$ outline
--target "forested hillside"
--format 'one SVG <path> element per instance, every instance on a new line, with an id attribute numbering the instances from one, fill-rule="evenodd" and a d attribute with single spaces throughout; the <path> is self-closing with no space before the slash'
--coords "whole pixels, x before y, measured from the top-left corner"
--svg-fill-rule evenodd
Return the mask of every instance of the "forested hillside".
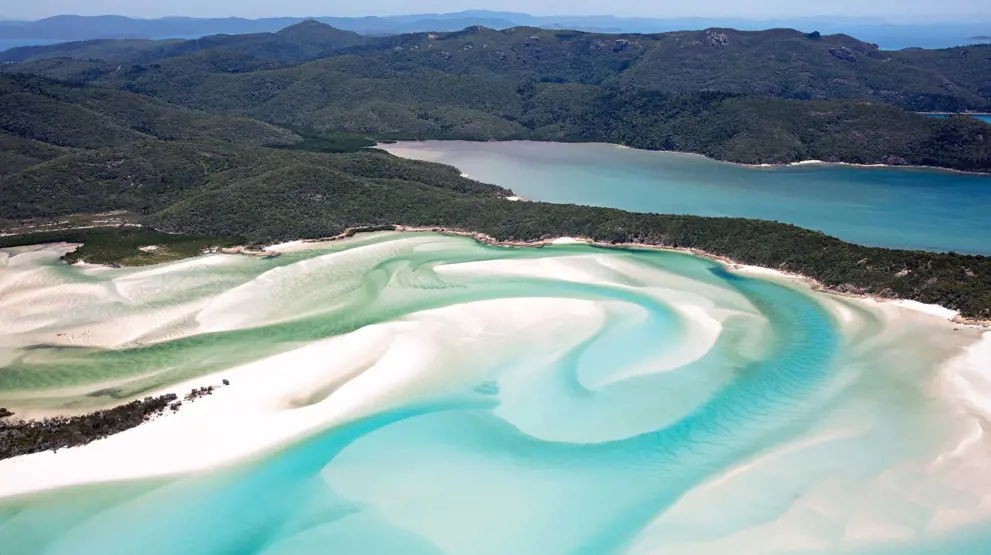
<path id="1" fill-rule="evenodd" d="M 38 77 L 14 74 L 0 76 L 0 136 L 9 135 L 2 140 L 13 150 L 3 149 L 7 157 L 23 150 L 22 155 L 44 159 L 58 153 L 53 149 L 31 149 L 29 144 L 20 144 L 25 140 L 61 147 L 97 148 L 124 145 L 140 139 L 214 139 L 249 144 L 288 144 L 298 141 L 299 137 L 282 128 L 250 119 L 215 115 L 168 104 L 162 101 L 126 92 L 91 87 L 69 86 Z"/>
<path id="2" fill-rule="evenodd" d="M 813 36 L 782 29 L 758 32 L 723 30 L 621 36 L 521 28 L 498 31 L 477 27 L 454 33 L 430 33 L 366 39 L 309 20 L 274 34 L 222 36 L 190 41 L 160 41 L 136 50 L 134 41 L 123 41 L 115 55 L 111 43 L 80 43 L 77 58 L 42 59 L 45 53 L 73 56 L 71 44 L 13 51 L 37 61 L 8 65 L 6 71 L 30 71 L 64 80 L 137 93 L 198 110 L 257 119 L 313 135 L 346 132 L 382 138 L 456 138 L 480 140 L 519 139 L 614 142 L 642 148 L 686 151 L 741 163 L 785 163 L 808 159 L 864 163 L 932 165 L 970 171 L 991 171 L 991 145 L 985 124 L 960 117 L 936 122 L 904 108 L 953 110 L 984 107 L 991 92 L 991 48 L 978 46 L 948 50 L 884 52 L 846 36 Z M 120 64 L 117 53 L 132 61 Z"/>
<path id="3" fill-rule="evenodd" d="M 373 60 L 396 72 L 418 67 L 456 75 L 497 75 L 520 81 L 571 83 L 673 93 L 705 91 L 763 95 L 796 100 L 835 99 L 871 99 L 893 103 L 913 111 L 956 111 L 987 108 L 991 99 L 991 44 L 936 50 L 912 49 L 888 52 L 846 35 L 823 36 L 784 29 L 757 31 L 714 29 L 642 35 L 622 34 L 613 35 L 521 27 L 498 31 L 475 26 L 455 33 L 420 33 L 368 39 L 309 20 L 276 33 L 222 35 L 187 41 L 97 41 L 15 49 L 0 54 L 0 62 L 36 62 L 54 57 L 143 64 L 217 48 L 287 65 L 345 53 Z M 26 70 L 41 70 L 39 66 L 27 65 Z"/>
<path id="4" fill-rule="evenodd" d="M 683 150 L 743 163 L 786 162 L 809 158 L 864 163 L 915 163 L 978 171 L 991 171 L 991 126 L 966 116 L 937 120 L 911 113 L 874 95 L 802 101 L 741 89 L 665 91 L 662 68 L 637 74 L 657 43 L 700 52 L 677 63 L 707 65 L 730 47 L 748 48 L 778 34 L 798 43 L 793 52 L 826 52 L 828 64 L 900 63 L 888 54 L 846 46 L 854 60 L 828 50 L 853 39 L 797 36 L 784 30 L 751 35 L 726 33 L 625 38 L 514 29 L 501 34 L 481 28 L 448 35 L 412 35 L 345 47 L 326 37 L 338 36 L 312 23 L 285 32 L 297 48 L 337 48 L 332 56 L 305 63 L 268 55 L 271 37 L 230 39 L 224 46 L 146 62 L 58 59 L 8 65 L 0 76 L 0 232 L 85 214 L 116 212 L 120 220 L 195 237 L 169 236 L 170 252 L 192 253 L 202 245 L 326 237 L 354 227 L 398 224 L 480 231 L 498 239 L 528 241 L 568 234 L 614 243 L 634 242 L 696 248 L 746 262 L 804 273 L 837 288 L 939 303 L 975 317 L 991 318 L 991 258 L 865 248 L 789 225 L 748 220 L 627 213 L 618 210 L 504 200 L 512 192 L 463 178 L 456 168 L 401 159 L 367 148 L 365 137 L 579 140 L 609 141 L 647 148 Z M 135 249 L 148 235 L 84 234 L 83 240 L 100 241 L 100 261 L 151 262 L 161 260 Z M 981 84 L 984 49 L 957 55 L 972 83 Z M 954 83 L 942 88 L 962 102 L 979 102 L 981 89 Z M 951 65 L 943 53 L 912 61 L 931 74 Z M 64 83 L 19 72 L 31 69 L 68 80 Z M 0 238 L 0 244 L 22 244 L 31 237 Z M 37 239 L 79 239 L 76 231 Z M 793 67 L 773 79 L 793 79 Z M 902 69 L 890 75 L 912 76 L 920 73 Z M 786 58 L 787 49 L 761 59 Z M 642 76 L 660 79 L 652 85 L 639 82 Z"/>

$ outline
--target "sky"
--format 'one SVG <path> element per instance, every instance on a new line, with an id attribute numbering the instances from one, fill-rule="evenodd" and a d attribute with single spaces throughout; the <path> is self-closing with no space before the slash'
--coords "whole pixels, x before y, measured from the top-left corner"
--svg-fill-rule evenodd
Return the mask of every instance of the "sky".
<path id="1" fill-rule="evenodd" d="M 168 16 L 217 17 L 235 16 L 253 18 L 285 16 L 353 16 L 451 12 L 472 9 L 513 11 L 541 15 L 604 15 L 659 17 L 706 17 L 717 16 L 762 19 L 825 15 L 864 16 L 894 16 L 898 18 L 920 18 L 936 15 L 946 18 L 978 15 L 991 17 L 991 0 L 870 0 L 831 0 L 827 3 L 820 0 L 706 0 L 702 2 L 686 2 L 682 0 L 627 0 L 620 2 L 601 0 L 418 0 L 362 0 L 358 2 L 341 0 L 23 0 L 0 0 L 0 19 L 37 19 L 60 14 L 98 15 L 113 14 L 150 18 Z"/>

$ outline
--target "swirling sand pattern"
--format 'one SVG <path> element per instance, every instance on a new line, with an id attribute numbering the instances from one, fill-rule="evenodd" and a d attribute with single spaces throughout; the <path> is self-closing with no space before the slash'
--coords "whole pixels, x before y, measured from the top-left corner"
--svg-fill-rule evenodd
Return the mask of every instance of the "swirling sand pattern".
<path id="1" fill-rule="evenodd" d="M 82 411 L 224 371 L 243 378 L 203 407 L 250 386 L 252 367 L 291 378 L 308 370 L 283 363 L 308 348 L 335 374 L 279 403 L 278 414 L 324 413 L 296 436 L 272 440 L 270 451 L 217 468 L 130 481 L 62 488 L 0 500 L 0 553 L 17 555 L 106 554 L 404 554 L 569 554 L 990 553 L 991 478 L 983 463 L 991 453 L 981 402 L 962 400 L 987 361 L 960 357 L 978 335 L 926 316 L 810 292 L 804 286 L 735 275 L 714 262 L 676 253 L 596 249 L 579 245 L 514 250 L 482 246 L 466 239 L 428 235 L 374 234 L 343 243 L 299 247 L 274 260 L 214 256 L 147 269 L 66 268 L 57 263 L 58 248 L 9 250 L 0 262 L 0 304 L 5 332 L 0 340 L 0 402 L 31 413 Z M 98 444 L 24 461 L 55 465 L 99 448 Z M 149 464 L 171 450 L 193 449 L 181 436 L 164 436 L 160 451 L 146 454 Z M 133 430 L 150 435 L 170 422 L 196 418 L 195 407 Z M 386 395 L 361 394 L 375 373 L 398 382 Z M 376 330 L 359 357 L 343 357 L 348 340 Z M 26 466 L 0 466 L 0 478 L 19 476 Z M 127 433 L 103 443 L 128 446 Z"/>

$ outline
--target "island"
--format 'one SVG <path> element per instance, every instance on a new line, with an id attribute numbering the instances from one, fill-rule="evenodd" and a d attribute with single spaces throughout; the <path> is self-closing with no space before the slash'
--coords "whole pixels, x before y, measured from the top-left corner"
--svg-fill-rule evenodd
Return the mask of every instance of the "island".
<path id="1" fill-rule="evenodd" d="M 402 159 L 375 148 L 379 141 L 433 138 L 485 140 L 601 141 L 648 149 L 682 151 L 745 164 L 784 164 L 806 160 L 937 167 L 979 173 L 991 172 L 991 152 L 987 124 L 972 118 L 930 119 L 914 112 L 987 110 L 986 90 L 970 80 L 981 46 L 926 52 L 886 52 L 851 38 L 783 30 L 744 32 L 727 29 L 639 36 L 516 28 L 501 32 L 475 26 L 460 32 L 365 38 L 306 21 L 277 33 L 196 41 L 71 43 L 6 51 L 0 81 L 0 249 L 66 242 L 65 263 L 117 266 L 153 265 L 215 252 L 275 257 L 269 246 L 288 241 L 344 238 L 372 230 L 436 231 L 507 247 L 536 247 L 564 236 L 611 248 L 666 248 L 802 276 L 828 291 L 884 299 L 903 299 L 945 307 L 971 323 L 991 320 L 991 259 L 982 256 L 865 247 L 784 223 L 745 219 L 633 213 L 614 209 L 525 201 L 508 188 L 477 182 L 450 166 Z M 159 397 L 138 402 L 82 438 L 39 441 L 46 448 L 65 447 L 130 427 L 163 410 L 172 400 Z M 79 419 L 13 426 L 6 416 L 7 435 L 79 426 Z M 826 88 L 777 80 L 792 70 L 815 67 Z M 797 48 L 786 60 L 753 57 L 754 43 L 770 49 Z M 943 82 L 912 69 L 922 56 L 940 64 Z M 699 60 L 704 70 L 691 79 L 678 71 L 686 56 Z M 879 90 L 875 83 L 884 67 L 901 92 Z M 729 51 L 747 62 L 732 68 L 721 61 Z M 358 83 L 374 78 L 381 85 L 370 93 Z M 329 100 L 322 88 L 332 82 L 340 87 Z"/>

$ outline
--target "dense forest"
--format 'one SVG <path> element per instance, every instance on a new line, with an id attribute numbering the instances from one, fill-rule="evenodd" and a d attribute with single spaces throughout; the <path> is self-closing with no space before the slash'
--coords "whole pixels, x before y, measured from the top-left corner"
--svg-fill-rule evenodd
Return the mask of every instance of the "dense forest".
<path id="1" fill-rule="evenodd" d="M 371 138 L 426 138 L 602 140 L 649 148 L 683 150 L 741 162 L 787 162 L 807 158 L 841 161 L 927 164 L 976 171 L 991 171 L 991 126 L 966 116 L 931 120 L 874 97 L 799 100 L 745 90 L 673 90 L 639 84 L 631 71 L 649 59 L 646 44 L 676 44 L 705 53 L 678 64 L 706 63 L 714 50 L 768 48 L 767 40 L 795 43 L 792 52 L 826 52 L 830 65 L 886 57 L 897 66 L 896 53 L 860 52 L 848 37 L 808 37 L 790 32 L 669 34 L 632 39 L 564 32 L 470 29 L 460 33 L 404 36 L 349 46 L 328 42 L 335 55 L 310 62 L 260 57 L 243 49 L 213 48 L 151 62 L 109 64 L 105 60 L 43 59 L 6 68 L 63 71 L 63 82 L 17 72 L 0 75 L 0 232 L 75 214 L 125 211 L 129 222 L 153 228 L 64 232 L 3 238 L 2 246 L 47 240 L 81 241 L 87 244 L 69 259 L 140 264 L 194 254 L 206 246 L 334 236 L 351 227 L 401 225 L 451 228 L 485 233 L 499 240 L 533 241 L 556 236 L 581 236 L 609 243 L 638 243 L 695 248 L 744 262 L 799 272 L 835 288 L 942 304 L 977 318 L 991 318 L 991 258 L 890 250 L 851 245 L 825 235 L 784 224 L 747 220 L 628 213 L 609 209 L 503 200 L 512 191 L 463 178 L 455 167 L 400 159 L 368 147 Z M 988 50 L 976 47 L 955 53 L 921 53 L 911 63 L 939 72 L 960 66 L 974 85 L 956 98 L 978 105 Z M 294 43 L 321 44 L 325 28 L 311 24 L 280 35 Z M 828 51 L 843 43 L 857 61 L 840 59 Z M 139 250 L 143 243 L 163 246 L 155 255 Z M 508 69 L 500 71 L 500 51 Z"/>
<path id="2" fill-rule="evenodd" d="M 416 67 L 462 76 L 498 75 L 516 81 L 570 83 L 672 93 L 708 91 L 763 95 L 800 100 L 841 98 L 876 99 L 919 111 L 985 109 L 991 96 L 990 44 L 935 50 L 910 49 L 890 52 L 846 35 L 807 34 L 788 29 L 757 31 L 715 29 L 648 34 L 607 34 L 519 27 L 499 31 L 478 26 L 447 33 L 414 33 L 385 37 L 365 37 L 313 21 L 305 21 L 274 33 L 211 36 L 190 40 L 103 40 L 17 48 L 0 53 L 0 61 L 26 63 L 26 69 L 45 67 L 31 64 L 58 59 L 104 62 L 105 66 L 94 65 L 98 73 L 115 74 L 120 63 L 133 64 L 131 70 L 147 70 L 166 59 L 172 67 L 203 63 L 195 54 L 210 53 L 222 59 L 291 66 L 322 58 L 351 55 L 397 71 Z M 244 72 L 246 67 L 217 65 L 219 72 Z"/>
<path id="3" fill-rule="evenodd" d="M 172 251 L 189 255 L 208 245 L 275 242 L 288 239 L 330 237 L 353 227 L 401 225 L 435 227 L 481 232 L 504 241 L 534 241 L 557 236 L 580 236 L 610 243 L 639 243 L 699 249 L 743 262 L 806 274 L 834 288 L 941 304 L 978 318 L 991 318 L 991 258 L 984 257 L 871 248 L 849 244 L 825 235 L 785 224 L 752 220 L 630 213 L 611 209 L 504 200 L 512 191 L 462 178 L 454 167 L 400 159 L 377 150 L 330 154 L 261 147 L 236 146 L 221 142 L 149 141 L 118 147 L 67 154 L 32 169 L 0 179 L 0 220 L 17 220 L 123 208 L 136 215 L 134 220 L 167 232 L 189 234 L 161 236 L 145 230 L 79 231 L 24 235 L 0 239 L 0 246 L 48 241 L 84 241 L 88 246 L 73 258 L 106 263 L 147 261 L 137 247 L 157 243 Z"/>
<path id="4" fill-rule="evenodd" d="M 140 138 L 177 139 L 213 138 L 255 144 L 290 145 L 301 140 L 297 135 L 259 123 L 263 121 L 310 136 L 311 141 L 343 133 L 370 138 L 452 138 L 478 140 L 516 139 L 614 142 L 642 148 L 693 152 L 728 161 L 747 163 L 785 163 L 808 159 L 846 162 L 929 165 L 978 172 L 991 171 L 991 144 L 986 123 L 967 117 L 931 119 L 882 102 L 858 100 L 796 101 L 770 97 L 717 92 L 661 93 L 561 83 L 517 82 L 498 76 L 455 76 L 424 68 L 396 71 L 351 57 L 337 57 L 292 68 L 231 74 L 168 69 L 168 64 L 138 76 L 116 75 L 125 91 L 61 83 L 22 74 L 0 75 L 0 102 L 6 108 L 0 118 L 0 130 L 21 139 L 40 140 L 56 146 L 96 147 L 123 144 Z M 22 168 L 26 160 L 11 160 L 9 167 Z M 374 78 L 354 76 L 355 72 L 372 73 Z M 69 111 L 69 102 L 85 110 Z M 40 130 L 57 134 L 46 138 Z M 206 118 L 203 112 L 221 115 Z"/>

